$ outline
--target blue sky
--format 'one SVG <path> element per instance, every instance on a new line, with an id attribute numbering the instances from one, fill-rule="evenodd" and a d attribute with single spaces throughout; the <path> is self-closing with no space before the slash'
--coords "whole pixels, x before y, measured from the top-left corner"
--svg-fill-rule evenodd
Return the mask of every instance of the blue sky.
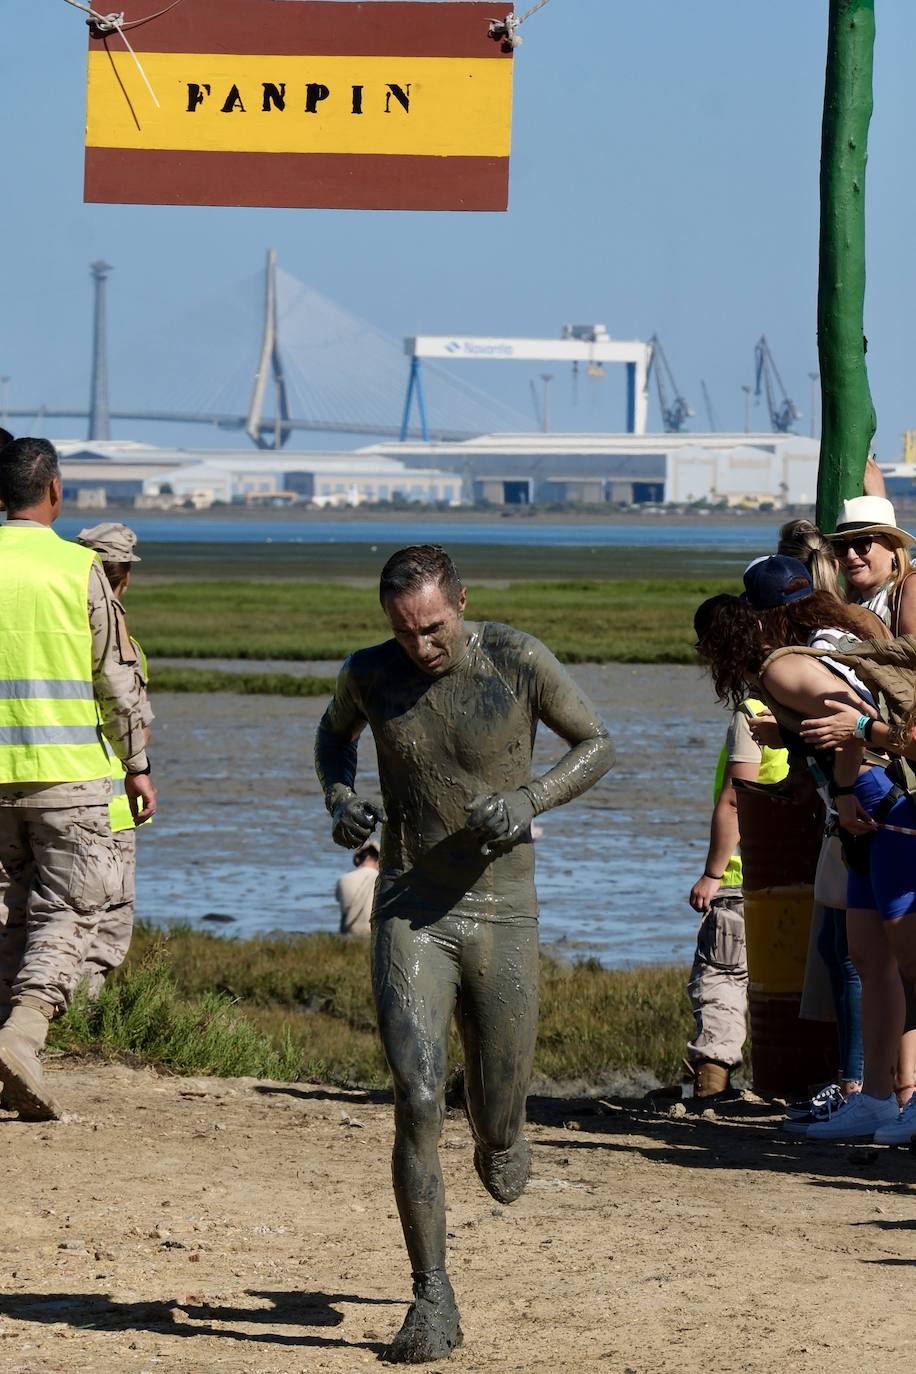
<path id="1" fill-rule="evenodd" d="M 490 215 L 89 206 L 81 202 L 86 38 L 81 15 L 60 0 L 2 0 L 4 38 L 0 62 L 0 135 L 6 196 L 0 276 L 0 375 L 9 375 L 10 405 L 75 401 L 88 393 L 90 314 L 89 262 L 102 256 L 114 265 L 109 318 L 113 406 L 144 370 L 144 337 L 163 334 L 200 301 L 227 295 L 259 269 L 271 244 L 285 269 L 396 337 L 415 332 L 556 335 L 566 321 L 603 321 L 617 338 L 661 336 L 678 382 L 697 412 L 692 429 L 706 428 L 699 380 L 705 378 L 722 428 L 743 428 L 743 385 L 753 380 L 753 342 L 765 332 L 789 392 L 804 413 L 799 432 L 809 431 L 810 373 L 817 365 L 815 330 L 819 147 L 828 0 L 707 0 L 701 5 L 678 0 L 553 0 L 526 24 L 516 63 L 510 212 Z M 912 335 L 916 295 L 907 228 L 916 218 L 916 84 L 907 79 L 916 45 L 916 7 L 911 0 L 877 0 L 876 98 L 867 182 L 869 367 L 879 420 L 877 451 L 887 461 L 899 454 L 901 430 L 916 426 Z M 582 384 L 575 404 L 570 377 L 552 366 L 554 427 L 580 429 L 622 427 L 622 378 Z M 460 374 L 530 414 L 529 378 L 546 369 L 493 363 Z M 226 443 L 210 431 L 133 426 L 133 435 L 157 442 Z M 44 426 L 54 436 L 78 433 L 77 421 Z M 199 337 L 207 354 L 207 312 L 202 313 Z M 767 428 L 763 408 L 754 411 L 754 425 Z M 135 0 L 127 17 L 150 10 Z M 650 427 L 661 428 L 654 400 Z"/>

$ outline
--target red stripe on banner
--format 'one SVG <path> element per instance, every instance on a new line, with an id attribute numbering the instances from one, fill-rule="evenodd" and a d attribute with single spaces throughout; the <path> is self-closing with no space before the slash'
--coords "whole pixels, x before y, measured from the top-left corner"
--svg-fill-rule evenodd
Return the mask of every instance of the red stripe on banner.
<path id="1" fill-rule="evenodd" d="M 300 208 L 486 211 L 505 211 L 508 203 L 509 158 L 380 155 L 228 153 L 90 148 L 86 150 L 84 200 L 108 203 Z"/>
<path id="2" fill-rule="evenodd" d="M 330 0 L 181 0 L 177 7 L 132 29 L 131 21 L 145 18 L 156 5 L 155 0 L 133 0 L 124 6 L 126 35 L 136 52 L 272 55 L 375 56 L 512 57 L 488 36 L 490 20 L 511 14 L 513 6 L 488 0 L 463 0 L 459 3 L 410 3 L 405 0 L 374 0 L 370 3 L 334 3 Z M 90 48 L 99 48 L 106 42 L 116 49 L 123 46 L 116 32 L 101 40 L 90 33 Z"/>

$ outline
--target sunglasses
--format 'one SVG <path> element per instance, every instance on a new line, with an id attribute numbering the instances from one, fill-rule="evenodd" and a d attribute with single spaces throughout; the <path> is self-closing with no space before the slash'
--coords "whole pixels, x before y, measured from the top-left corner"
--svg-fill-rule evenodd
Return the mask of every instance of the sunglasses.
<path id="1" fill-rule="evenodd" d="M 831 545 L 836 555 L 840 559 L 846 558 L 851 550 L 859 557 L 864 557 L 869 553 L 875 540 L 873 536 L 865 536 L 857 538 L 831 540 Z"/>

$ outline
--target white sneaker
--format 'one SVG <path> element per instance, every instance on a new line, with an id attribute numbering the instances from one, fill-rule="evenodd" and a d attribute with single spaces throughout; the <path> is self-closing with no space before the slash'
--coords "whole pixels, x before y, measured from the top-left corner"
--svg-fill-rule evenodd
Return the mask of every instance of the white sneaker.
<path id="1" fill-rule="evenodd" d="M 812 1123 L 805 1133 L 807 1139 L 825 1141 L 871 1140 L 879 1129 L 893 1126 L 897 1121 L 899 1113 L 894 1092 L 882 1100 L 862 1092 L 850 1096 L 844 1104 L 828 1120 Z"/>
<path id="2" fill-rule="evenodd" d="M 916 1134 L 916 1093 L 900 1111 L 896 1121 L 881 1127 L 875 1132 L 874 1139 L 875 1143 L 886 1145 L 907 1145 Z"/>

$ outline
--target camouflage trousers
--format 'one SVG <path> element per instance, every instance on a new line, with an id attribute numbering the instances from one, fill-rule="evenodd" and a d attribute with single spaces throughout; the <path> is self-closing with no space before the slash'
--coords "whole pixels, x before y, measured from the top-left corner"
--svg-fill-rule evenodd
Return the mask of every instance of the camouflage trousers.
<path id="1" fill-rule="evenodd" d="M 84 961 L 82 973 L 87 983 L 90 996 L 94 999 L 100 994 L 106 976 L 124 961 L 131 941 L 135 912 L 136 866 L 136 828 L 114 831 L 113 839 L 121 858 L 121 889 L 101 916 Z"/>
<path id="2" fill-rule="evenodd" d="M 51 809 L 0 806 L 0 866 L 5 870 L 6 885 L 0 905 L 6 919 L 0 926 L 0 1015 L 21 1000 L 46 1007 L 50 1016 L 65 1010 L 84 971 L 84 964 L 104 911 L 122 890 L 122 858 L 111 833 L 107 805 Z"/>
<path id="3" fill-rule="evenodd" d="M 696 1025 L 696 1035 L 687 1047 L 690 1062 L 709 1059 L 731 1067 L 741 1062 L 746 1029 L 748 978 L 742 893 L 739 888 L 721 889 L 701 923 L 688 988 Z"/>

